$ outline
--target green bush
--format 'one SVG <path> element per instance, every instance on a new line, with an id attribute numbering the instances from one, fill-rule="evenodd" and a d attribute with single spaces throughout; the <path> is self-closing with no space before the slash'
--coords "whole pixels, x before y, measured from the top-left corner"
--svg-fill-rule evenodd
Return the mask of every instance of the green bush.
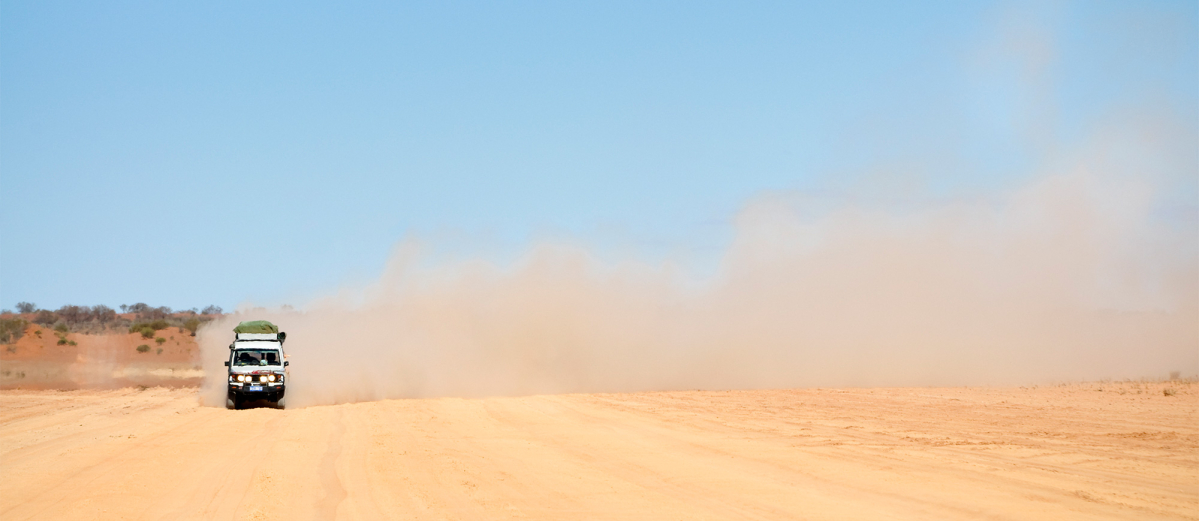
<path id="1" fill-rule="evenodd" d="M 68 332 L 69 329 L 66 323 L 59 323 L 54 326 L 54 330 L 60 333 L 64 333 Z"/>
<path id="2" fill-rule="evenodd" d="M 14 343 L 23 336 L 27 323 L 26 321 L 18 317 L 8 319 L 0 319 L 0 343 Z"/>
<path id="3" fill-rule="evenodd" d="M 137 346 L 136 350 L 140 353 L 145 353 L 149 351 L 151 347 L 145 344 L 141 345 Z"/>
<path id="4" fill-rule="evenodd" d="M 166 329 L 170 326 L 166 320 L 159 319 L 149 322 L 137 322 L 131 325 L 129 329 L 130 333 L 141 332 L 144 337 L 148 338 L 152 338 L 156 331 Z M 146 334 L 146 331 L 150 331 L 149 335 Z"/>
<path id="5" fill-rule="evenodd" d="M 195 336 L 199 326 L 201 325 L 201 321 L 197 317 L 193 317 L 184 322 L 184 328 L 189 332 L 191 336 Z"/>
<path id="6" fill-rule="evenodd" d="M 158 348 L 156 353 L 157 355 L 161 355 L 163 351 L 163 349 L 162 348 Z"/>
<path id="7" fill-rule="evenodd" d="M 65 337 L 60 336 L 57 342 L 57 345 L 66 345 L 68 341 Z"/>
<path id="8" fill-rule="evenodd" d="M 72 346 L 77 346 L 77 342 L 72 340 L 68 340 L 67 343 L 67 345 Z"/>
<path id="9" fill-rule="evenodd" d="M 166 339 L 162 337 L 157 337 L 156 339 L 155 337 L 155 342 L 160 345 L 161 345 L 166 342 Z"/>

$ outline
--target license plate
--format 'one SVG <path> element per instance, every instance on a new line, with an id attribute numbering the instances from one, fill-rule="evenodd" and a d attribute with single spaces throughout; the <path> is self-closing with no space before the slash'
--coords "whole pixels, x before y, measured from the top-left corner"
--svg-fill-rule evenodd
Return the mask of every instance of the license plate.
<path id="1" fill-rule="evenodd" d="M 263 386 L 259 385 L 253 385 L 249 387 L 249 391 L 261 391 L 263 390 Z"/>

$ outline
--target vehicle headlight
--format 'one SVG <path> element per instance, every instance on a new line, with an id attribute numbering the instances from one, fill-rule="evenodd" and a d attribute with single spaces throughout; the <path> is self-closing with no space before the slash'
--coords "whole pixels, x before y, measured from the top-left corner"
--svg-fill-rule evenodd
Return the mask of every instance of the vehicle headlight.
<path id="1" fill-rule="evenodd" d="M 239 382 L 244 382 L 246 379 L 245 375 L 239 375 L 238 374 L 237 379 Z"/>
<path id="2" fill-rule="evenodd" d="M 268 376 L 268 381 L 272 382 L 276 381 L 276 376 L 272 374 Z"/>

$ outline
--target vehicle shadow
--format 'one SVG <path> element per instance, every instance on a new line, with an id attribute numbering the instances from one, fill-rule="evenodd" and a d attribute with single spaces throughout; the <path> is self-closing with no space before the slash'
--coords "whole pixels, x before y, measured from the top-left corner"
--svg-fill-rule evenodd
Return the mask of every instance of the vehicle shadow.
<path id="1" fill-rule="evenodd" d="M 285 403 L 277 403 L 273 401 L 264 399 L 258 399 L 254 400 L 246 400 L 240 401 L 234 409 L 239 410 L 244 410 L 261 408 L 280 409 L 280 410 L 285 408 Z"/>

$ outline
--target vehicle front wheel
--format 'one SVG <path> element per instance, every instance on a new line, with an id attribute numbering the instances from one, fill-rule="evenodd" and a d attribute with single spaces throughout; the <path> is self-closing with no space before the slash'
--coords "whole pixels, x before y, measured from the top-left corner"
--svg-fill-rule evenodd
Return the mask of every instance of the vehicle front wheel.
<path id="1" fill-rule="evenodd" d="M 226 402 L 226 408 L 232 410 L 237 409 L 237 403 L 235 398 L 233 397 L 227 397 Z"/>

